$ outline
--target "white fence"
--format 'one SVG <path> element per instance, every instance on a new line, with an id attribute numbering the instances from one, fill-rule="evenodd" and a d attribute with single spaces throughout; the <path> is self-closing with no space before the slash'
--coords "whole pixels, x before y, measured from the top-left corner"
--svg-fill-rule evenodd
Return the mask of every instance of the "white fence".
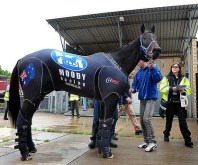
<path id="1" fill-rule="evenodd" d="M 56 92 L 54 91 L 44 97 L 44 100 L 41 102 L 37 111 L 47 112 L 56 113 L 64 113 L 68 111 L 68 93 L 64 91 L 60 91 Z M 21 104 L 23 100 L 23 96 L 21 96 Z"/>
<path id="2" fill-rule="evenodd" d="M 50 93 L 51 94 L 46 95 L 44 99 L 40 104 L 38 111 L 43 111 L 57 113 L 64 113 L 68 111 L 68 93 L 64 91 L 60 91 L 56 92 L 54 91 Z"/>
<path id="3" fill-rule="evenodd" d="M 64 91 L 54 91 L 49 94 L 45 96 L 44 100 L 41 102 L 37 111 L 47 112 L 56 113 L 64 113 L 69 111 L 68 98 L 68 93 Z M 139 111 L 140 106 L 140 102 L 138 98 L 138 93 L 134 94 L 132 94 L 132 101 L 133 109 L 136 115 L 139 115 L 140 113 L 140 109 Z M 154 116 L 159 116 L 159 106 L 161 98 L 161 95 L 159 91 L 159 99 L 157 100 L 157 104 L 154 111 Z M 88 105 L 89 107 L 93 107 L 93 101 L 92 99 L 88 99 Z M 21 101 L 23 101 L 23 96 L 21 96 Z"/>

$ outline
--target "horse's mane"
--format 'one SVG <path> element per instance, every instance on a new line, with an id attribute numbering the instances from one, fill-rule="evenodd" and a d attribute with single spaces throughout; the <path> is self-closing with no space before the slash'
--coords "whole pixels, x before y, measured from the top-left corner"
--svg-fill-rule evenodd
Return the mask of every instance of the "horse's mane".
<path id="1" fill-rule="evenodd" d="M 138 57 L 139 47 L 138 38 L 134 40 L 133 40 L 119 48 L 110 52 L 109 54 L 111 54 L 111 55 L 114 59 L 127 74 L 129 74 L 135 66 L 136 65 L 137 65 L 136 61 L 138 61 L 139 55 Z"/>
<path id="2" fill-rule="evenodd" d="M 108 53 L 114 53 L 118 51 L 127 46 L 131 45 L 136 41 L 134 40 L 132 41 L 131 41 L 127 43 L 119 48 L 113 50 Z"/>

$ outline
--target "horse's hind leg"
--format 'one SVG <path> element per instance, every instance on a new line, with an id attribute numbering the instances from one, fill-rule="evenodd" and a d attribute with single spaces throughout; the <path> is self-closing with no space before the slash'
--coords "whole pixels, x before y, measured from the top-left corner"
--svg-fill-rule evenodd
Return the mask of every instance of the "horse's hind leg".
<path id="1" fill-rule="evenodd" d="M 101 109 L 98 133 L 97 136 L 96 140 L 96 144 L 99 150 L 104 158 L 112 158 L 113 156 L 111 152 L 110 145 L 111 138 L 112 132 L 113 121 L 113 117 L 118 101 L 119 97 L 124 91 L 126 87 L 127 83 L 127 77 L 123 74 L 121 73 L 119 69 L 112 67 L 102 67 L 98 74 L 98 78 L 96 83 L 98 86 L 98 90 L 104 104 L 104 108 L 102 109 Z"/>
<path id="2" fill-rule="evenodd" d="M 19 149 L 22 156 L 21 159 L 23 161 L 27 160 L 31 160 L 32 158 L 30 154 L 29 153 L 29 147 L 31 143 L 31 148 L 34 144 L 31 137 L 31 125 L 32 115 L 33 115 L 35 111 L 34 106 L 34 104 L 27 100 L 26 99 L 23 103 L 22 109 L 19 112 L 16 123 L 17 129 L 17 133 L 18 139 L 14 140 L 19 143 L 18 144 L 15 148 L 16 150 L 17 148 Z"/>
<path id="3" fill-rule="evenodd" d="M 114 110 L 112 110 L 116 108 L 116 105 L 118 100 L 118 96 L 114 94 L 110 94 L 104 101 L 104 107 L 105 108 L 101 109 L 99 125 L 96 141 L 96 145 L 98 148 L 99 153 L 101 153 L 103 158 L 113 158 L 113 155 L 110 148 L 110 144 L 112 136 L 113 120 Z"/>
<path id="4" fill-rule="evenodd" d="M 36 108 L 38 107 L 34 108 L 34 110 L 30 112 L 32 113 L 28 116 L 30 116 L 28 127 L 27 134 L 27 145 L 30 153 L 34 153 L 37 152 L 37 148 L 36 150 L 35 145 L 32 139 L 32 131 L 31 127 L 32 123 L 32 119 L 34 112 L 38 109 Z"/>

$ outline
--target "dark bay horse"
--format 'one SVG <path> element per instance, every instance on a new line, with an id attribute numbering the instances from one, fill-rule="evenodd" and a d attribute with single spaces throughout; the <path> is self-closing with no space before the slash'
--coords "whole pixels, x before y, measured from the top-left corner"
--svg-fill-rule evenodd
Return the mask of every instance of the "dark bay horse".
<path id="1" fill-rule="evenodd" d="M 20 59 L 14 68 L 12 73 L 10 85 L 10 98 L 9 102 L 10 106 L 9 113 L 13 126 L 18 129 L 16 135 L 19 137 L 15 140 L 19 144 L 14 147 L 19 149 L 22 156 L 20 160 L 32 160 L 30 153 L 37 152 L 32 138 L 31 127 L 33 115 L 46 94 L 48 94 L 53 91 L 65 91 L 82 96 L 100 100 L 104 105 L 101 113 L 97 137 L 96 144 L 103 158 L 110 158 L 113 156 L 110 149 L 110 131 L 112 126 L 114 109 L 115 109 L 120 95 L 129 88 L 128 83 L 128 75 L 136 66 L 140 59 L 147 61 L 150 59 L 155 60 L 160 54 L 161 50 L 157 43 L 154 26 L 149 30 L 145 30 L 145 26 L 142 25 L 141 30 L 142 34 L 135 40 L 116 50 L 109 53 L 100 52 L 89 56 L 80 56 L 52 49 L 41 50 L 30 54 Z M 22 106 L 20 105 L 19 86 L 21 86 L 23 91 L 24 99 Z"/>

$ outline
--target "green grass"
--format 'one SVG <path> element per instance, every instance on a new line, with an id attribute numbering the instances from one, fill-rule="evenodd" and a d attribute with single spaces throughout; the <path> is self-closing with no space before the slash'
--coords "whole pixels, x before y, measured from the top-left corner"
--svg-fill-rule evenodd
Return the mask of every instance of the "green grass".
<path id="1" fill-rule="evenodd" d="M 10 126 L 0 125 L 0 128 L 13 128 Z"/>
<path id="2" fill-rule="evenodd" d="M 46 132 L 57 133 L 61 133 L 76 134 L 91 135 L 91 131 L 81 130 L 66 130 L 52 129 L 39 129 L 35 128 L 32 130 Z"/>
<path id="3" fill-rule="evenodd" d="M 6 138 L 4 139 L 3 140 L 4 144 L 5 142 L 9 142 L 11 140 L 7 138 Z"/>
<path id="4" fill-rule="evenodd" d="M 36 141 L 40 141 L 42 140 L 36 139 L 33 140 Z"/>

